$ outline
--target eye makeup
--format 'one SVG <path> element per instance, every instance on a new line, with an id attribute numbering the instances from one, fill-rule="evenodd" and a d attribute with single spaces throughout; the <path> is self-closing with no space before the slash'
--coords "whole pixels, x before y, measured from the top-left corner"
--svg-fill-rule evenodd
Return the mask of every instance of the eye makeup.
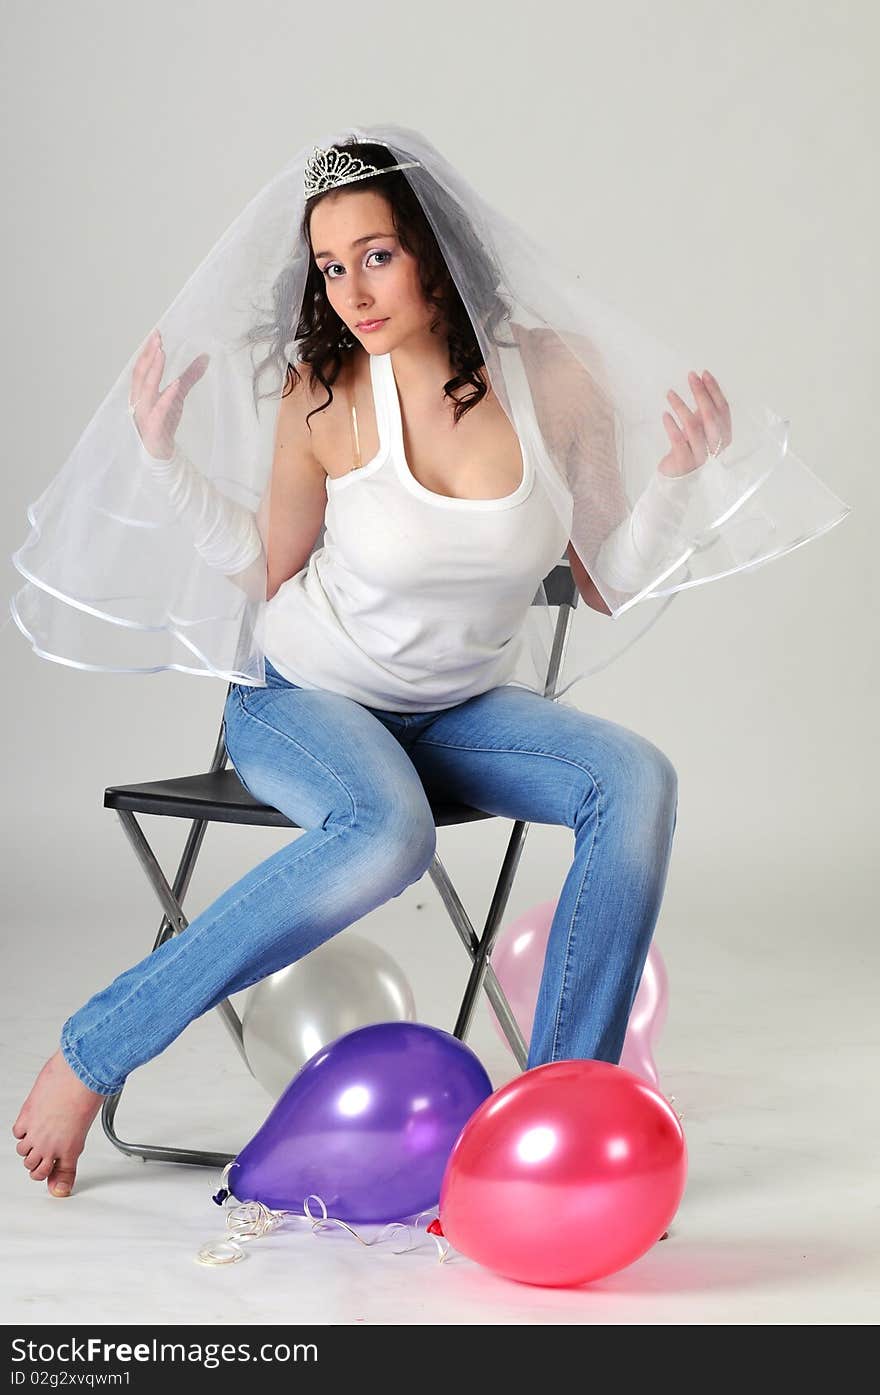
<path id="1" fill-rule="evenodd" d="M 387 257 L 389 261 L 393 255 L 390 250 L 378 248 L 370 251 L 367 255 L 367 259 L 372 256 L 379 255 Z M 338 262 L 330 261 L 322 268 L 322 272 L 327 279 L 340 279 L 337 277 L 327 275 L 331 267 L 335 267 L 342 264 Z M 384 262 L 380 265 L 387 265 L 388 262 Z"/>

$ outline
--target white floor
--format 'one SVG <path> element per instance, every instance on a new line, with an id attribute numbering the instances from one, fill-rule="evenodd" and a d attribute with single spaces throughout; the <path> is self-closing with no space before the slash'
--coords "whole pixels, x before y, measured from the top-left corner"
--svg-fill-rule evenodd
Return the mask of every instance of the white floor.
<path id="1" fill-rule="evenodd" d="M 507 1281 L 454 1254 L 441 1265 L 433 1241 L 405 1254 L 389 1242 L 366 1247 L 340 1229 L 312 1233 L 304 1222 L 249 1243 L 244 1261 L 212 1269 L 195 1261 L 200 1245 L 223 1236 L 223 1212 L 212 1202 L 219 1171 L 128 1160 L 110 1145 L 97 1120 L 81 1159 L 74 1196 L 61 1201 L 27 1178 L 10 1133 L 12 1121 L 65 1016 L 93 991 L 147 951 L 160 917 L 139 872 L 122 847 L 108 888 L 62 926 L 24 924 L 12 936 L 2 987 L 7 1068 L 1 1081 L 7 1134 L 2 1183 L 7 1200 L 4 1322 L 395 1324 L 868 1324 L 878 1320 L 880 1233 L 877 1082 L 876 925 L 868 926 L 868 876 L 859 891 L 850 868 L 803 866 L 796 877 L 770 864 L 720 894 L 729 869 L 674 862 L 656 935 L 671 978 L 669 1020 L 657 1054 L 662 1087 L 682 1116 L 690 1156 L 687 1188 L 669 1236 L 627 1269 L 581 1290 L 548 1290 Z M 272 1102 L 240 1061 L 217 1013 L 193 1024 L 165 1054 L 132 1075 L 116 1118 L 121 1135 L 141 1140 L 238 1151 L 259 1127 Z M 395 955 L 414 986 L 420 1019 L 451 1030 L 467 971 L 466 956 L 428 878 L 357 925 Z M 565 831 L 532 826 L 509 916 L 552 894 L 571 849 Z M 467 833 L 459 828 L 441 833 L 440 853 L 475 920 L 485 913 L 490 871 L 456 869 Z M 470 1040 L 497 1087 L 514 1072 L 482 1004 Z M 499 866 L 509 825 L 499 820 L 483 826 L 488 868 Z M 216 864 L 210 896 L 224 884 Z"/>

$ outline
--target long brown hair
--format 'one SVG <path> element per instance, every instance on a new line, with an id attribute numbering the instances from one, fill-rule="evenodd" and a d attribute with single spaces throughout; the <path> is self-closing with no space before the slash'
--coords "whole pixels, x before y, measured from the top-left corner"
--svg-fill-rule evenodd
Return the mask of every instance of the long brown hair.
<path id="1" fill-rule="evenodd" d="M 422 295 L 436 311 L 430 325 L 431 333 L 445 333 L 454 375 L 444 385 L 444 394 L 455 402 L 455 422 L 485 397 L 488 388 L 479 372 L 485 361 L 474 329 L 417 193 L 400 170 L 357 181 L 351 188 L 377 191 L 388 203 L 395 232 L 403 248 L 416 258 Z M 294 336 L 299 360 L 309 365 L 311 385 L 321 384 L 327 392 L 327 400 L 308 414 L 327 409 L 333 400 L 332 386 L 357 343 L 330 304 L 323 275 L 314 261 L 310 230 L 312 212 L 331 191 L 324 191 L 307 200 L 299 232 L 301 257 L 307 249 L 308 264 L 304 291 Z M 246 339 L 252 344 L 269 343 L 269 352 L 254 372 L 254 395 L 261 375 L 273 365 L 284 370 L 283 398 L 302 377 L 285 353 L 291 336 L 282 327 L 291 323 L 291 295 L 296 276 L 296 261 L 282 271 L 273 289 L 274 306 L 269 318 L 253 327 Z M 469 226 L 461 224 L 456 231 L 471 275 L 480 288 L 480 316 L 487 333 L 494 339 L 495 326 L 508 318 L 508 309 L 496 289 L 499 277 L 486 250 Z M 384 145 L 351 138 L 334 146 L 380 169 L 386 169 L 402 158 Z M 432 186 L 432 197 L 440 197 L 436 182 L 420 167 L 418 175 Z M 454 397 L 458 389 L 469 386 L 473 390 L 463 398 Z"/>

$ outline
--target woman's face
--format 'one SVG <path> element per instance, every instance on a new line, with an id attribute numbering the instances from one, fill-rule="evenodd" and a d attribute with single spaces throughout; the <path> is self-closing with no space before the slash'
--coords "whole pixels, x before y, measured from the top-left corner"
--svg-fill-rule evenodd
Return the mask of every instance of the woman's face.
<path id="1" fill-rule="evenodd" d="M 354 336 L 370 353 L 386 353 L 405 341 L 426 334 L 434 311 L 424 299 L 419 282 L 416 259 L 402 248 L 394 232 L 390 206 L 376 190 L 363 191 L 350 190 L 328 195 L 316 207 L 310 219 L 310 236 L 316 265 L 323 277 L 329 303 Z M 363 322 L 382 319 L 383 323 L 370 331 L 364 328 Z"/>

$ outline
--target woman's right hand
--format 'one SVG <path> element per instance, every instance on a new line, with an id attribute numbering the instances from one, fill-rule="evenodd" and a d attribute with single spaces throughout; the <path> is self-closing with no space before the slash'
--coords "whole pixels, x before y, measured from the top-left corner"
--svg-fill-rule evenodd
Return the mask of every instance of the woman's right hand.
<path id="1" fill-rule="evenodd" d="M 170 460 L 174 452 L 176 432 L 178 428 L 187 394 L 206 370 L 211 357 L 205 353 L 194 359 L 182 374 L 160 392 L 159 388 L 165 364 L 165 355 L 158 329 L 151 334 L 136 361 L 133 369 L 129 407 L 135 427 L 146 451 L 155 458 Z"/>

